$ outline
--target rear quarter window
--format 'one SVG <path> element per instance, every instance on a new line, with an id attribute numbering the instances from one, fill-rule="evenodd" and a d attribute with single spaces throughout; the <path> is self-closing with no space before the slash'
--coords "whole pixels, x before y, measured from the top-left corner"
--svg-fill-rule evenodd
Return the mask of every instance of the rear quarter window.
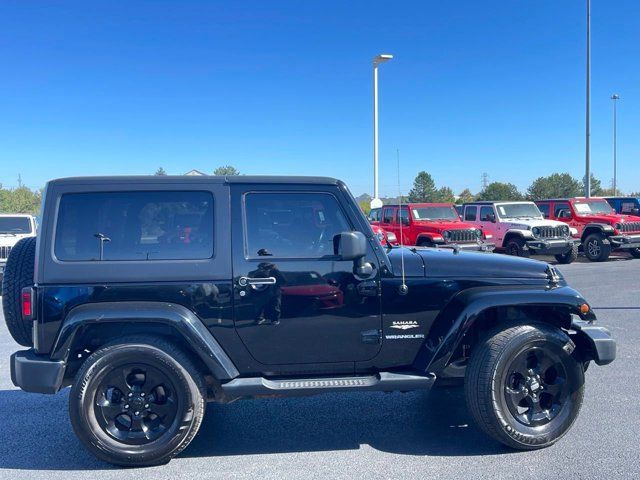
<path id="1" fill-rule="evenodd" d="M 69 193 L 61 196 L 57 217 L 54 248 L 55 257 L 61 261 L 123 261 L 132 260 L 141 261 L 191 259 L 204 259 L 213 257 L 213 196 L 210 192 L 190 191 L 140 191 L 132 192 Z"/>

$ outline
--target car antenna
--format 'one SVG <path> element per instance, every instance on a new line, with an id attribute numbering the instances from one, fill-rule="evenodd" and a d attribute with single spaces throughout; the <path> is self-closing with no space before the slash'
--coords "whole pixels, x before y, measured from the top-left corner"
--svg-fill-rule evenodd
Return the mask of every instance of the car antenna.
<path id="1" fill-rule="evenodd" d="M 398 184 L 399 204 L 398 217 L 397 217 L 400 221 L 399 231 L 400 233 L 400 246 L 401 266 L 401 270 L 402 282 L 398 289 L 399 295 L 406 295 L 408 292 L 408 286 L 406 285 L 405 276 L 404 253 L 405 248 L 404 247 L 403 224 L 401 219 L 402 207 L 402 201 L 403 199 L 401 190 L 400 179 L 400 162 L 399 149 L 397 149 L 397 174 Z"/>

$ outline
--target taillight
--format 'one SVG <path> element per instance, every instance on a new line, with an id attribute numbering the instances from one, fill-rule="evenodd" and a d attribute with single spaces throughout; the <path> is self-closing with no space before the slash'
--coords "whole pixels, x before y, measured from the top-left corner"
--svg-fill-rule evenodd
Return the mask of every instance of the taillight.
<path id="1" fill-rule="evenodd" d="M 33 319 L 33 290 L 30 286 L 22 290 L 21 295 L 21 305 L 22 315 L 23 319 L 28 320 Z"/>

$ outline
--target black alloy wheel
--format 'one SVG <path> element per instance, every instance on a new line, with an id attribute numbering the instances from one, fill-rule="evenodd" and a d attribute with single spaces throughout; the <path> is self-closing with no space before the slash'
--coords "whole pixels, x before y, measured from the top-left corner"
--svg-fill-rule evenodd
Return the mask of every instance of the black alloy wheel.
<path id="1" fill-rule="evenodd" d="M 158 337 L 143 335 L 122 338 L 116 343 L 106 345 L 95 351 L 85 360 L 77 374 L 69 396 L 69 414 L 74 431 L 85 447 L 100 459 L 120 466 L 147 466 L 165 463 L 186 448 L 198 431 L 204 415 L 206 400 L 206 387 L 203 375 L 187 353 L 171 341 Z"/>
<path id="2" fill-rule="evenodd" d="M 506 253 L 513 256 L 517 256 L 527 258 L 530 256 L 530 251 L 527 246 L 525 240 L 521 238 L 512 238 L 507 242 L 506 249 Z"/>
<path id="3" fill-rule="evenodd" d="M 168 374 L 160 369 L 150 365 L 139 363 L 132 363 L 116 367 L 104 377 L 96 391 L 95 402 L 97 421 L 103 431 L 117 440 L 126 444 L 137 445 L 152 441 L 161 436 L 174 421 L 180 406 L 180 399 Z"/>
<path id="4" fill-rule="evenodd" d="M 525 350 L 518 355 L 507 369 L 507 376 L 504 386 L 504 392 L 507 405 L 514 418 L 524 425 L 535 427 L 546 425 L 555 418 L 562 409 L 569 395 L 569 385 L 566 371 L 561 360 L 553 351 L 543 345 Z"/>

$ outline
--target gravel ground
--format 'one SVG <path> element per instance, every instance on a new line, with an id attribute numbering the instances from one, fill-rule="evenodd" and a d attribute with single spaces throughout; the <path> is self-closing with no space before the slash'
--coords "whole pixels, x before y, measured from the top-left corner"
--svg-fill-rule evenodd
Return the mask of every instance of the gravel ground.
<path id="1" fill-rule="evenodd" d="M 609 326 L 618 342 L 618 360 L 608 367 L 592 366 L 587 373 L 587 386 L 582 411 L 572 430 L 555 446 L 535 452 L 513 452 L 486 437 L 475 428 L 465 407 L 461 389 L 436 389 L 430 393 L 360 393 L 330 394 L 311 398 L 244 401 L 225 406 L 210 405 L 200 433 L 188 449 L 166 466 L 142 469 L 116 469 L 94 459 L 76 440 L 67 417 L 67 391 L 51 396 L 25 393 L 12 386 L 9 375 L 9 354 L 18 348 L 0 318 L 0 427 L 4 440 L 0 444 L 0 479 L 83 479 L 95 476 L 101 479 L 200 478 L 368 478 L 580 478 L 603 479 L 640 477 L 638 434 L 640 430 L 640 406 L 635 397 L 640 384 L 640 376 L 634 362 L 640 357 L 640 288 L 639 284 L 640 261 L 618 258 L 603 264 L 578 263 L 559 267 L 570 283 L 583 293 L 597 311 L 601 323 Z"/>

